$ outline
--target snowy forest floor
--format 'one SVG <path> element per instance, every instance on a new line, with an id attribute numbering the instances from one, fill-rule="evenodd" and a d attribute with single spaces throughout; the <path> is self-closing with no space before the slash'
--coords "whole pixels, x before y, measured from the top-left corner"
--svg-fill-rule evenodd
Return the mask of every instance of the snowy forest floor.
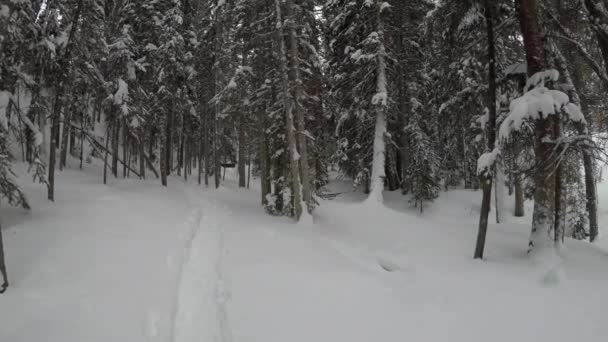
<path id="1" fill-rule="evenodd" d="M 104 187 L 97 171 L 67 170 L 59 173 L 55 204 L 46 201 L 43 187 L 21 178 L 32 205 L 32 212 L 2 206 L 0 210 L 11 286 L 0 298 L 0 342 L 134 342 L 145 341 L 200 342 L 279 342 L 525 341 L 606 341 L 608 297 L 608 239 L 594 245 L 568 239 L 557 276 L 552 276 L 546 265 L 533 263 L 526 254 L 530 218 L 515 219 L 505 212 L 506 223 L 490 226 L 485 262 L 472 260 L 481 194 L 460 189 L 445 193 L 421 215 L 397 193 L 386 193 L 386 208 L 362 205 L 363 195 L 350 192 L 322 204 L 315 212 L 313 226 L 292 223 L 288 218 L 267 216 L 259 206 L 259 191 L 238 189 L 231 174 L 219 190 L 209 189 L 171 177 L 169 188 L 162 188 L 157 180 L 114 180 Z M 600 184 L 600 230 L 608 228 L 608 184 Z M 336 181 L 329 186 L 335 192 L 351 190 L 346 182 Z"/>

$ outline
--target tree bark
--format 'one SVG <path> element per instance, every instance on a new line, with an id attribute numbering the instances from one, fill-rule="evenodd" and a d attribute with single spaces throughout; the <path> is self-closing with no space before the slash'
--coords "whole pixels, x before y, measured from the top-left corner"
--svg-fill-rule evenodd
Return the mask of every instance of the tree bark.
<path id="1" fill-rule="evenodd" d="M 589 222 L 590 241 L 593 243 L 599 234 L 597 211 L 597 198 L 594 165 L 592 151 L 588 148 L 583 148 L 582 152 L 584 172 L 586 197 L 586 206 Z M 578 89 L 580 82 L 575 82 L 567 66 L 567 62 L 565 57 L 560 51 L 558 46 L 554 44 L 555 55 L 561 72 L 570 88 L 569 93 L 570 98 L 573 103 L 579 106 L 584 110 L 585 118 L 589 121 L 589 117 L 587 109 L 583 104 Z M 578 124 L 576 126 L 579 135 L 589 136 L 589 126 Z M 574 67 L 577 68 L 576 64 Z"/>
<path id="2" fill-rule="evenodd" d="M 551 160 L 553 145 L 545 141 L 545 138 L 554 138 L 556 122 L 550 118 L 537 120 L 535 124 L 535 153 L 537 166 L 534 178 L 535 182 L 534 205 L 533 219 L 528 252 L 530 253 L 554 247 L 555 243 L 554 231 L 555 227 L 556 179 L 554 169 L 555 165 Z M 548 61 L 542 38 L 542 34 L 539 24 L 536 0 L 518 0 L 518 13 L 525 49 L 529 77 L 548 68 Z"/>
<path id="3" fill-rule="evenodd" d="M 245 126 L 244 113 L 241 112 L 239 115 L 238 128 L 238 165 L 239 183 L 239 187 L 246 187 L 246 153 L 245 130 Z"/>
<path id="4" fill-rule="evenodd" d="M 64 53 L 59 59 L 57 65 L 57 69 L 61 72 L 57 83 L 58 85 L 56 89 L 55 99 L 51 119 L 51 136 L 49 156 L 48 193 L 48 199 L 54 202 L 55 176 L 56 156 L 59 134 L 59 127 L 62 108 L 62 98 L 67 77 L 64 73 L 68 62 L 71 57 L 71 52 L 73 45 L 73 38 L 76 32 L 82 11 L 83 4 L 84 0 L 79 0 L 77 6 L 68 38 L 67 44 Z"/>
<path id="5" fill-rule="evenodd" d="M 606 3 L 599 0 L 584 0 L 584 4 L 589 14 L 589 18 L 592 26 L 596 34 L 598 45 L 604 61 L 604 70 L 608 72 L 608 29 L 606 29 L 608 22 Z"/>
<path id="6" fill-rule="evenodd" d="M 3 278 L 3 282 L 0 286 L 0 294 L 5 292 L 5 291 L 9 285 L 7 272 L 5 260 L 5 256 L 3 242 L 2 229 L 0 225 L 0 274 L 1 272 Z"/>
<path id="7" fill-rule="evenodd" d="M 487 136 L 487 152 L 493 151 L 495 146 L 496 134 L 496 63 L 493 14 L 492 4 L 490 0 L 485 0 L 485 10 L 486 28 L 488 44 L 488 61 L 489 65 L 488 80 L 488 114 L 489 116 L 486 128 Z M 481 181 L 483 190 L 478 232 L 474 258 L 479 259 L 483 258 L 487 233 L 488 221 L 491 204 L 492 183 L 493 179 L 490 170 L 486 170 L 486 173 Z"/>
<path id="8" fill-rule="evenodd" d="M 284 38 L 284 23 L 282 19 L 280 0 L 275 0 L 277 25 L 277 38 L 279 46 L 279 55 L 280 69 L 283 91 L 283 103 L 285 115 L 287 140 L 288 144 L 288 155 L 292 196 L 292 200 L 295 220 L 299 220 L 303 212 L 302 203 L 299 161 L 300 163 L 300 156 L 297 149 L 296 135 L 293 116 L 293 100 L 290 93 L 289 80 L 289 72 L 287 58 L 287 53 Z"/>
<path id="9" fill-rule="evenodd" d="M 385 172 L 386 158 L 386 146 L 385 137 L 387 130 L 386 105 L 388 100 L 378 99 L 379 103 L 375 104 L 376 119 L 374 133 L 372 171 L 368 200 L 383 203 L 384 180 L 386 176 Z M 378 36 L 379 44 L 376 60 L 377 65 L 376 72 L 376 94 L 388 98 L 387 90 L 386 86 L 387 82 L 386 65 L 386 54 L 384 38 L 384 26 L 382 16 L 382 6 L 384 2 L 380 0 L 376 0 L 376 29 Z"/>
<path id="10" fill-rule="evenodd" d="M 168 151 L 168 138 L 167 133 L 169 129 L 168 118 L 169 113 L 165 113 L 161 115 L 160 130 L 161 128 L 160 139 L 160 163 L 161 183 L 163 186 L 167 186 L 167 182 L 168 170 L 169 166 L 168 159 L 169 154 Z"/>
<path id="11" fill-rule="evenodd" d="M 294 83 L 294 98 L 292 102 L 292 106 L 297 126 L 296 136 L 297 138 L 297 146 L 299 154 L 300 177 L 303 199 L 309 213 L 313 210 L 311 198 L 311 188 L 308 151 L 307 142 L 308 133 L 306 129 L 306 124 L 304 108 L 302 107 L 300 102 L 303 97 L 303 93 L 302 82 L 300 72 L 300 58 L 298 33 L 296 29 L 297 18 L 295 10 L 296 6 L 300 7 L 301 3 L 296 3 L 297 0 L 287 0 L 286 3 L 289 26 L 289 33 L 291 65 L 291 76 Z"/>
<path id="12" fill-rule="evenodd" d="M 525 216 L 524 197 L 524 192 L 522 176 L 519 172 L 514 175 L 514 188 L 515 204 L 514 217 L 521 217 Z"/>

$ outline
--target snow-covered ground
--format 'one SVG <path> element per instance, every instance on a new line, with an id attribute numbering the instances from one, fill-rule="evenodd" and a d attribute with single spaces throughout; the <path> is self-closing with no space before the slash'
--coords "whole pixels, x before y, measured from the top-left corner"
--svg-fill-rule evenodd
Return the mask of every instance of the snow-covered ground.
<path id="1" fill-rule="evenodd" d="M 60 173 L 56 204 L 47 202 L 43 188 L 22 179 L 34 209 L 30 212 L 4 207 L 0 208 L 11 286 L 0 298 L 0 342 L 128 342 L 151 341 L 194 342 L 252 342 L 531 341 L 605 341 L 608 303 L 608 239 L 594 245 L 568 240 L 562 254 L 559 276 L 554 277 L 546 265 L 533 263 L 526 254 L 530 218 L 516 219 L 504 214 L 506 223 L 490 226 L 485 262 L 472 260 L 481 194 L 462 190 L 446 192 L 421 215 L 396 193 L 385 193 L 387 207 L 364 206 L 362 195 L 348 192 L 331 201 L 324 201 L 314 214 L 314 225 L 293 224 L 289 219 L 267 216 L 259 207 L 259 191 L 238 189 L 230 175 L 222 188 L 214 191 L 172 177 L 169 188 L 162 188 L 156 180 L 114 180 L 104 187 L 97 172 L 68 170 Z M 600 189 L 600 230 L 608 220 L 608 184 L 601 184 Z M 337 181 L 330 186 L 337 192 L 350 191 L 350 187 Z"/>

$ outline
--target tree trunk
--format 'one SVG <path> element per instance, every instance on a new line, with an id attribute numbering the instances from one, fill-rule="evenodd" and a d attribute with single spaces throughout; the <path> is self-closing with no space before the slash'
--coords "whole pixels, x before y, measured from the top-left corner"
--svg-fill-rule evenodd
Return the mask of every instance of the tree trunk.
<path id="1" fill-rule="evenodd" d="M 169 146 L 167 133 L 169 129 L 168 117 L 169 113 L 168 112 L 161 115 L 160 126 L 160 163 L 161 183 L 163 186 L 167 186 L 167 180 L 169 164 L 168 161 L 169 158 L 168 147 Z"/>
<path id="2" fill-rule="evenodd" d="M 604 67 L 605 71 L 608 71 L 608 28 L 607 30 L 608 21 L 606 3 L 599 0 L 584 0 L 584 4 L 587 9 L 592 27 L 595 31 L 600 51 L 604 60 Z"/>
<path id="3" fill-rule="evenodd" d="M 62 109 L 62 99 L 65 83 L 68 77 L 64 73 L 71 57 L 71 52 L 73 45 L 72 40 L 76 32 L 81 15 L 84 0 L 79 0 L 77 6 L 68 38 L 64 54 L 58 58 L 57 68 L 60 72 L 57 82 L 58 85 L 56 89 L 55 98 L 51 120 L 51 136 L 49 156 L 48 195 L 49 200 L 54 201 L 56 151 L 58 143 L 60 118 Z"/>
<path id="4" fill-rule="evenodd" d="M 126 117 L 123 116 L 122 121 L 122 134 L 123 140 L 122 138 L 123 152 L 123 178 L 127 178 L 128 169 L 128 165 L 130 168 L 131 164 L 129 149 L 130 150 L 128 127 Z"/>
<path id="5" fill-rule="evenodd" d="M 246 187 L 246 154 L 245 131 L 244 113 L 241 112 L 239 116 L 238 129 L 238 165 L 239 183 L 239 187 Z"/>
<path id="6" fill-rule="evenodd" d="M 296 134 L 293 117 L 293 111 L 294 107 L 293 100 L 290 93 L 289 80 L 289 72 L 287 58 L 287 53 L 284 38 L 284 23 L 282 19 L 280 0 L 275 0 L 277 25 L 277 36 L 279 47 L 279 52 L 280 72 L 282 81 L 282 85 L 284 93 L 283 98 L 283 103 L 285 115 L 287 140 L 288 144 L 288 155 L 293 207 L 295 220 L 299 220 L 303 212 L 302 203 L 299 162 L 301 157 L 297 150 Z"/>
<path id="7" fill-rule="evenodd" d="M 597 199 L 594 166 L 592 152 L 589 148 L 582 149 L 583 163 L 585 175 L 586 207 L 589 221 L 590 241 L 594 242 L 599 233 L 597 213 Z M 575 82 L 567 67 L 567 62 L 565 57 L 560 51 L 558 46 L 554 44 L 555 55 L 561 72 L 570 88 L 569 93 L 570 98 L 573 103 L 579 106 L 584 110 L 585 117 L 589 123 L 589 117 L 587 108 L 583 104 L 578 89 L 580 82 Z M 589 136 L 588 126 L 577 124 L 578 135 Z"/>
<path id="8" fill-rule="evenodd" d="M 300 176 L 303 200 L 306 205 L 308 212 L 312 212 L 311 188 L 307 139 L 308 133 L 306 129 L 306 124 L 304 108 L 302 107 L 300 102 L 303 97 L 303 93 L 302 82 L 300 72 L 300 58 L 298 33 L 296 29 L 297 17 L 295 10 L 296 6 L 300 7 L 301 3 L 296 3 L 297 0 L 287 0 L 286 3 L 289 26 L 289 32 L 291 67 L 291 76 L 294 83 L 294 98 L 292 102 L 293 110 L 297 127 L 297 144 L 299 155 Z"/>
<path id="9" fill-rule="evenodd" d="M 554 145 L 545 142 L 545 138 L 554 138 L 555 121 L 551 119 L 540 119 L 535 122 L 535 154 L 538 166 L 534 176 L 535 184 L 533 219 L 529 245 L 529 253 L 535 253 L 554 247 L 555 210 L 556 180 L 554 169 L 555 165 L 550 161 Z M 538 17 L 536 0 L 518 0 L 519 19 L 524 43 L 528 70 L 528 75 L 531 76 L 538 72 L 548 69 L 548 62 L 543 43 Z"/>
<path id="10" fill-rule="evenodd" d="M 0 294 L 5 292 L 5 291 L 9 285 L 5 260 L 5 256 L 3 242 L 2 229 L 0 225 L 0 274 L 1 272 L 3 278 L 3 282 L 1 286 L 0 287 Z"/>
<path id="11" fill-rule="evenodd" d="M 496 65 L 493 12 L 491 0 L 485 0 L 485 7 L 486 27 L 488 46 L 488 60 L 489 64 L 488 81 L 488 104 L 489 116 L 486 128 L 487 134 L 487 148 L 486 152 L 490 152 L 494 150 L 496 137 Z M 479 259 L 483 258 L 488 225 L 488 221 L 491 204 L 492 180 L 491 170 L 487 170 L 481 182 L 483 190 L 478 232 L 474 258 Z"/>
<path id="12" fill-rule="evenodd" d="M 139 170 L 141 179 L 145 179 L 145 161 L 146 155 L 145 157 L 144 138 L 144 132 L 142 129 L 141 134 L 138 142 L 139 156 Z"/>
<path id="13" fill-rule="evenodd" d="M 118 166 L 119 148 L 120 132 L 121 128 L 120 119 L 117 115 L 113 120 L 112 128 L 113 126 L 112 135 L 112 173 L 114 177 L 118 177 Z"/>
<path id="14" fill-rule="evenodd" d="M 379 48 L 377 54 L 376 85 L 376 94 L 373 100 L 376 107 L 376 119 L 374 132 L 373 149 L 372 174 L 370 184 L 370 193 L 367 200 L 383 203 L 383 195 L 385 174 L 386 156 L 386 146 L 385 137 L 387 130 L 386 108 L 388 99 L 386 67 L 386 52 L 384 42 L 384 28 L 382 16 L 382 6 L 384 2 L 380 0 L 376 0 L 376 27 L 379 43 Z"/>
<path id="15" fill-rule="evenodd" d="M 271 165 L 268 150 L 268 144 L 265 129 L 266 131 L 266 122 L 265 118 L 266 114 L 266 107 L 264 110 L 260 110 L 259 115 L 259 120 L 260 124 L 259 131 L 259 146 L 260 152 L 259 152 L 261 192 L 261 204 L 265 207 L 268 203 L 267 197 L 271 192 L 270 175 L 270 171 Z"/>
<path id="16" fill-rule="evenodd" d="M 69 139 L 71 131 L 71 122 L 72 112 L 75 106 L 71 106 L 67 113 L 65 113 L 63 123 L 63 128 L 61 134 L 61 141 L 60 154 L 59 169 L 63 171 L 63 168 L 67 166 L 67 158 L 69 147 Z"/>
<path id="17" fill-rule="evenodd" d="M 515 202 L 514 217 L 521 217 L 525 216 L 524 197 L 524 189 L 523 185 L 522 176 L 519 172 L 514 175 L 514 192 Z"/>
<path id="18" fill-rule="evenodd" d="M 105 141 L 104 162 L 103 183 L 107 185 L 107 176 L 108 162 L 109 146 L 110 132 L 112 129 L 112 125 L 110 121 L 110 126 L 106 128 Z"/>

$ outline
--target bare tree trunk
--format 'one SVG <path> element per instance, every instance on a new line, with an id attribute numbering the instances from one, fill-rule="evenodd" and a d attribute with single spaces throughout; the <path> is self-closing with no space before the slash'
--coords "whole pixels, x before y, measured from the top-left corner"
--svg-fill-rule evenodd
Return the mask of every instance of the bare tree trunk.
<path id="1" fill-rule="evenodd" d="M 79 167 L 81 171 L 83 169 L 84 149 L 84 145 L 86 124 L 85 122 L 86 120 L 85 113 L 86 112 L 82 111 L 81 116 L 81 122 L 80 143 L 80 151 L 79 155 L 80 163 Z"/>
<path id="2" fill-rule="evenodd" d="M 197 163 L 198 183 L 198 185 L 201 185 L 202 181 L 203 161 L 203 151 L 202 140 L 200 136 L 199 135 L 199 140 L 197 146 L 197 150 L 198 156 Z"/>
<path id="3" fill-rule="evenodd" d="M 145 161 L 146 155 L 145 157 L 144 140 L 144 132 L 142 129 L 138 143 L 139 155 L 139 170 L 141 179 L 145 179 Z"/>
<path id="4" fill-rule="evenodd" d="M 127 177 L 128 170 L 128 166 L 131 166 L 130 154 L 129 152 L 130 148 L 128 128 L 127 121 L 126 117 L 123 116 L 122 121 L 122 133 L 123 140 L 122 138 L 123 152 L 123 178 Z"/>
<path id="5" fill-rule="evenodd" d="M 169 113 L 165 113 L 161 115 L 160 130 L 160 163 L 161 183 L 163 186 L 167 186 L 167 180 L 169 164 L 169 155 L 168 151 L 169 145 L 167 133 L 169 129 L 168 117 Z"/>
<path id="6" fill-rule="evenodd" d="M 239 116 L 238 129 L 238 165 L 239 183 L 239 187 L 246 187 L 246 154 L 245 129 L 245 125 L 244 114 L 241 112 Z"/>
<path id="7" fill-rule="evenodd" d="M 5 256 L 3 242 L 2 229 L 0 225 L 0 274 L 1 272 L 3 278 L 3 282 L 1 286 L 0 287 L 0 294 L 5 292 L 7 288 L 9 285 L 7 272 L 5 260 Z"/>
<path id="8" fill-rule="evenodd" d="M 64 115 L 63 129 L 61 133 L 60 159 L 59 164 L 59 169 L 63 171 L 63 168 L 67 166 L 67 158 L 70 132 L 71 130 L 71 123 L 72 111 L 75 106 L 70 106 L 70 110 L 66 113 Z"/>
<path id="9" fill-rule="evenodd" d="M 524 192 L 522 176 L 519 172 L 514 175 L 514 192 L 515 202 L 514 217 L 521 217 L 525 216 L 524 197 Z"/>
<path id="10" fill-rule="evenodd" d="M 109 133 L 112 129 L 112 123 L 110 122 L 109 124 L 110 126 L 106 128 L 105 141 L 104 163 L 103 182 L 105 184 L 107 184 L 107 175 L 108 163 L 109 145 L 109 141 L 110 137 Z"/>
<path id="11" fill-rule="evenodd" d="M 120 119 L 117 115 L 113 120 L 112 129 L 113 127 L 112 134 L 112 173 L 114 177 L 118 177 L 118 162 L 119 150 L 120 124 Z"/>
<path id="12" fill-rule="evenodd" d="M 485 0 L 485 8 L 486 28 L 488 44 L 488 58 L 489 62 L 488 85 L 489 83 L 487 104 L 488 103 L 489 116 L 486 128 L 487 134 L 487 152 L 493 151 L 495 146 L 496 134 L 496 64 L 493 13 L 491 0 Z M 491 171 L 487 170 L 481 182 L 483 191 L 478 232 L 474 258 L 479 259 L 483 258 L 491 203 L 492 181 Z"/>

